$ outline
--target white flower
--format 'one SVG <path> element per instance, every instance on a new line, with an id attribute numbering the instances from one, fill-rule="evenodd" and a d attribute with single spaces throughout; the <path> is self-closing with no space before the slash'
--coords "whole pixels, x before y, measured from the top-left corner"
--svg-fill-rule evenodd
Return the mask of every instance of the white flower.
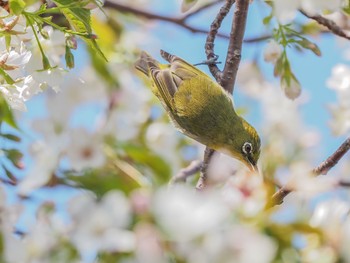
<path id="1" fill-rule="evenodd" d="M 102 166 L 105 162 L 105 153 L 104 155 L 101 139 L 95 134 L 90 134 L 87 130 L 80 128 L 72 131 L 70 135 L 70 142 L 67 149 L 67 156 L 69 159 L 71 167 L 76 170 L 80 171 L 86 168 L 94 168 Z"/>
<path id="2" fill-rule="evenodd" d="M 328 241 L 334 246 L 338 246 L 340 243 L 342 231 L 344 224 L 349 216 L 350 208 L 349 204 L 345 201 L 338 199 L 330 199 L 325 201 L 321 201 L 316 207 L 310 220 L 311 226 L 321 228 L 325 234 Z"/>
<path id="3" fill-rule="evenodd" d="M 230 207 L 236 211 L 241 212 L 245 216 L 249 217 L 253 217 L 263 210 L 266 204 L 266 190 L 261 176 L 253 175 L 246 170 L 238 170 L 235 175 L 231 177 L 227 181 L 222 190 L 222 194 L 223 198 Z"/>
<path id="4" fill-rule="evenodd" d="M 58 147 L 52 144 L 48 145 L 42 142 L 35 145 L 37 146 L 35 150 L 34 161 L 31 168 L 28 173 L 24 178 L 19 184 L 16 192 L 20 195 L 26 196 L 34 190 L 47 184 L 52 177 L 54 171 L 58 165 L 59 157 L 60 152 L 58 151 Z"/>
<path id="5" fill-rule="evenodd" d="M 218 153 L 216 151 L 211 159 L 207 169 L 208 179 L 208 183 L 225 183 L 228 178 L 234 175 L 238 168 L 240 168 L 240 163 L 227 155 Z"/>
<path id="6" fill-rule="evenodd" d="M 177 241 L 188 241 L 210 231 L 218 228 L 228 215 L 228 208 L 217 198 L 219 197 L 208 193 L 195 193 L 192 188 L 188 188 L 184 186 L 178 186 L 170 188 L 165 188 L 161 189 L 155 194 L 153 202 L 153 209 L 157 221 L 171 238 Z"/>
<path id="7" fill-rule="evenodd" d="M 27 51 L 25 46 L 23 42 L 22 41 L 19 50 L 14 49 L 16 48 L 11 48 L 10 51 L 5 51 L 1 53 L 0 58 L 0 67 L 4 69 L 13 79 L 19 78 L 24 76 L 24 72 L 23 71 L 24 67 L 29 61 L 32 55 L 31 51 Z"/>
<path id="8" fill-rule="evenodd" d="M 176 129 L 169 123 L 154 122 L 148 126 L 145 137 L 146 138 L 147 146 L 171 164 L 172 168 L 175 173 L 180 169 L 180 158 L 176 155 L 172 154 L 176 149 L 179 143 L 179 140 L 181 137 Z"/>
<path id="9" fill-rule="evenodd" d="M 25 104 L 23 99 L 20 96 L 20 94 L 16 88 L 16 86 L 15 85 L 11 85 L 5 84 L 7 85 L 0 86 L 0 92 L 6 100 L 9 106 L 13 109 L 21 111 L 27 111 L 27 108 Z"/>
<path id="10" fill-rule="evenodd" d="M 341 255 L 344 257 L 344 261 L 346 262 L 350 262 L 350 252 L 349 248 L 350 244 L 350 219 L 349 214 L 348 216 L 341 231 L 341 239 L 339 243 Z"/>
<path id="11" fill-rule="evenodd" d="M 344 64 L 338 64 L 332 69 L 332 73 L 331 77 L 327 80 L 327 84 L 330 88 L 340 92 L 345 91 L 349 91 L 350 89 L 350 67 Z"/>
<path id="12" fill-rule="evenodd" d="M 251 263 L 268 263 L 273 262 L 277 247 L 273 239 L 259 232 L 253 228 L 241 224 L 239 225 L 231 224 L 230 226 L 224 225 L 220 231 L 209 231 L 199 241 L 193 242 L 185 242 L 177 244 L 177 253 L 185 257 L 185 262 L 191 263 L 195 263 L 199 262 L 204 263 L 220 262 Z"/>
<path id="13" fill-rule="evenodd" d="M 244 263 L 248 262 L 253 263 L 268 263 L 273 261 L 277 248 L 275 242 L 269 237 L 260 233 L 253 229 L 247 227 L 241 226 L 235 226 L 229 233 L 227 242 L 232 252 L 232 256 L 233 260 L 230 262 Z"/>
<path id="14" fill-rule="evenodd" d="M 26 101 L 30 99 L 35 95 L 41 92 L 43 92 L 42 91 L 37 83 L 34 81 L 32 76 L 31 75 L 27 75 L 20 83 L 16 83 L 16 89 L 17 89 L 19 93 L 19 97 L 23 99 L 23 101 Z M 18 85 L 21 84 L 22 84 L 22 86 Z"/>
<path id="15" fill-rule="evenodd" d="M 135 257 L 137 258 L 137 262 L 148 263 L 161 263 L 166 262 L 164 255 L 165 254 L 161 245 L 161 239 L 160 234 L 158 230 L 155 226 L 149 223 L 143 222 L 139 222 L 136 226 L 134 230 L 136 237 L 136 242 Z"/>
<path id="16" fill-rule="evenodd" d="M 298 9 L 300 8 L 304 9 L 308 12 L 315 14 L 324 11 L 339 11 L 346 2 L 342 0 L 331 0 L 333 1 L 327 0 L 274 0 L 274 12 L 279 22 L 284 24 L 292 21 L 295 17 Z"/>
<path id="17" fill-rule="evenodd" d="M 314 14 L 324 11 L 339 11 L 344 3 L 345 5 L 345 1 L 341 0 L 330 0 L 332 1 L 326 0 L 302 0 L 301 3 L 301 7 L 307 11 Z"/>
<path id="18" fill-rule="evenodd" d="M 275 15 L 279 21 L 280 23 L 285 24 L 291 21 L 295 18 L 297 11 L 300 6 L 300 1 L 302 0 L 276 0 L 272 3 L 274 3 L 274 11 Z"/>
<path id="19" fill-rule="evenodd" d="M 99 203 L 90 195 L 84 194 L 74 198 L 70 203 L 69 210 L 73 217 L 75 227 L 74 228 L 72 234 L 72 242 L 83 252 L 101 251 L 118 252 L 128 252 L 133 250 L 135 246 L 135 238 L 133 233 L 125 229 L 130 223 L 131 218 L 130 211 L 131 213 L 130 205 L 124 194 L 118 191 L 109 191 Z"/>
<path id="20" fill-rule="evenodd" d="M 60 91 L 60 87 L 59 86 L 63 83 L 64 79 L 65 74 L 66 76 L 67 71 L 61 68 L 56 67 L 58 68 L 47 69 L 49 70 L 36 71 L 32 72 L 32 75 L 35 80 L 36 81 L 40 83 L 40 89 L 44 89 L 48 86 L 52 87 L 56 92 Z"/>
<path id="21" fill-rule="evenodd" d="M 282 52 L 282 47 L 274 40 L 272 40 L 268 42 L 269 43 L 265 46 L 264 53 L 264 60 L 267 62 L 276 63 Z"/>
<path id="22" fill-rule="evenodd" d="M 243 61 L 240 66 L 238 70 L 237 80 L 238 88 L 244 93 L 251 97 L 256 98 L 260 98 L 261 94 L 264 90 L 268 84 L 264 79 L 264 78 L 257 64 L 251 61 Z"/>
<path id="23" fill-rule="evenodd" d="M 105 133 L 114 134 L 118 140 L 123 141 L 132 139 L 138 134 L 140 126 L 146 121 L 150 113 L 150 106 L 148 103 L 151 98 L 151 94 L 149 90 L 140 87 L 135 81 L 135 77 L 128 71 L 124 69 L 120 69 L 119 73 L 122 88 L 116 95 L 115 107 L 112 112 L 105 129 Z"/>
<path id="24" fill-rule="evenodd" d="M 332 117 L 332 118 L 329 124 L 333 134 L 338 136 L 343 135 L 350 131 L 350 107 L 348 107 L 340 105 L 329 105 L 329 109 L 331 113 Z"/>
<path id="25" fill-rule="evenodd" d="M 290 169 L 290 173 L 287 184 L 286 184 L 288 189 L 292 189 L 297 192 L 301 194 L 305 197 L 312 197 L 315 195 L 328 191 L 333 190 L 337 185 L 338 181 L 336 178 L 327 176 L 315 176 L 312 172 L 312 168 L 307 164 L 303 162 L 296 162 L 291 165 Z"/>
<path id="26" fill-rule="evenodd" d="M 330 125 L 334 134 L 339 135 L 346 134 L 350 129 L 350 71 L 350 67 L 346 65 L 342 64 L 338 64 L 332 69 L 332 73 L 331 77 L 327 81 L 327 85 L 337 93 L 338 103 L 337 105 L 335 104 L 329 106 L 332 115 L 332 119 Z"/>
<path id="27" fill-rule="evenodd" d="M 320 227 L 331 230 L 339 230 L 338 228 L 344 223 L 350 211 L 350 207 L 348 202 L 338 199 L 332 199 L 320 202 L 316 207 L 312 216 L 310 220 L 310 224 L 314 227 Z"/>
<path id="28" fill-rule="evenodd" d="M 284 78 L 281 83 L 281 87 L 285 94 L 288 98 L 293 100 L 299 97 L 301 93 L 301 87 L 299 83 L 293 78 L 291 78 L 289 84 Z"/>

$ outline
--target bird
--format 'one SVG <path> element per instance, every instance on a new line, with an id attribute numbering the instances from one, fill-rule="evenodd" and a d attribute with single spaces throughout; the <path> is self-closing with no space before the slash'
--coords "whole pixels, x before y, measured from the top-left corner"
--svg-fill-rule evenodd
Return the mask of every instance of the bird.
<path id="1" fill-rule="evenodd" d="M 242 162 L 252 171 L 258 172 L 257 164 L 260 156 L 261 141 L 256 129 L 235 112 L 232 96 L 222 87 L 205 73 L 176 55 L 169 54 L 168 52 L 161 50 L 159 54 L 170 64 L 162 64 L 143 50 L 135 64 L 136 69 L 145 74 L 152 84 L 152 91 L 158 98 L 173 123 L 178 130 L 187 136 L 212 149 L 230 156 Z"/>

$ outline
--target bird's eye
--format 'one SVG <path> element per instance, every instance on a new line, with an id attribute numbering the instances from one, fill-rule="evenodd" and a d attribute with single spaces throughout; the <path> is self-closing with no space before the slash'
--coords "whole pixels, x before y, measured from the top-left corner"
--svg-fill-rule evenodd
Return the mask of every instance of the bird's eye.
<path id="1" fill-rule="evenodd" d="M 252 152 L 253 148 L 251 143 L 247 142 L 245 142 L 242 147 L 242 149 L 243 153 L 248 154 L 250 154 Z"/>

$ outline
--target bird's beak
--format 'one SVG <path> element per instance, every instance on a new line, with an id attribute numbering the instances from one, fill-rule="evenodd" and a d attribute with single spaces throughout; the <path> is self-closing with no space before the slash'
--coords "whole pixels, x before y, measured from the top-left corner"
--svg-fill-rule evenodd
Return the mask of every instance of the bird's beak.
<path id="1" fill-rule="evenodd" d="M 261 174 L 259 172 L 259 169 L 257 165 L 256 164 L 254 165 L 251 164 L 250 167 L 251 172 L 253 172 L 257 174 Z"/>

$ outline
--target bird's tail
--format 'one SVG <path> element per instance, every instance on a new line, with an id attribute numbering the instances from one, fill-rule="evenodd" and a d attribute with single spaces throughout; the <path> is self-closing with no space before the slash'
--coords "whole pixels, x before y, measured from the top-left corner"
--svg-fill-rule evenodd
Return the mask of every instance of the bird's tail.
<path id="1" fill-rule="evenodd" d="M 135 62 L 135 66 L 137 70 L 141 71 L 143 73 L 147 76 L 151 76 L 150 75 L 151 70 L 159 69 L 160 67 L 160 65 L 158 61 L 153 58 L 147 53 L 144 51 L 142 51 L 139 59 Z"/>

